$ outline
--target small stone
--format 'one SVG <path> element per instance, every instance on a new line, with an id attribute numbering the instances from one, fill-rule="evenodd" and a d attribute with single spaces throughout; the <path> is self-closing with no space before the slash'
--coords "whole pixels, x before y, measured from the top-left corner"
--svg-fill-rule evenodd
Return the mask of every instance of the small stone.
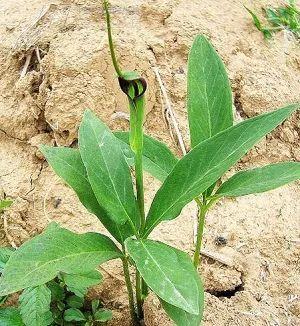
<path id="1" fill-rule="evenodd" d="M 217 236 L 215 239 L 215 244 L 218 246 L 224 246 L 226 245 L 228 241 L 227 240 L 224 236 Z"/>
<path id="2" fill-rule="evenodd" d="M 295 302 L 297 303 L 293 303 L 290 307 L 289 309 L 293 315 L 294 314 L 296 317 L 300 317 L 300 302 Z"/>
<path id="3" fill-rule="evenodd" d="M 39 147 L 41 145 L 47 145 L 52 146 L 54 145 L 54 141 L 49 133 L 41 133 L 33 137 L 29 140 L 29 142 L 31 146 L 36 148 L 36 152 L 35 153 L 36 157 L 40 159 L 44 159 L 44 157 L 42 153 L 40 152 Z"/>
<path id="4" fill-rule="evenodd" d="M 300 161 L 300 148 L 295 148 L 291 151 L 293 151 L 294 158 L 298 161 Z"/>
<path id="5" fill-rule="evenodd" d="M 281 135 L 282 140 L 283 140 L 290 143 L 294 143 L 295 141 L 295 136 L 292 130 L 287 127 L 286 127 L 282 130 Z"/>

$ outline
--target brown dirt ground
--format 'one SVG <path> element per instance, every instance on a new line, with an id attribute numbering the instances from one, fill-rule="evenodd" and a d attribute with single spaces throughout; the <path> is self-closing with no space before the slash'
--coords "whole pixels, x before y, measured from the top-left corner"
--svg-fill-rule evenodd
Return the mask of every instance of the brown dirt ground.
<path id="1" fill-rule="evenodd" d="M 119 112 L 127 112 L 126 102 L 119 90 L 109 57 L 100 1 L 92 0 L 0 0 L 0 186 L 1 194 L 14 198 L 14 205 L 1 218 L 0 245 L 18 245 L 44 228 L 51 219 L 75 231 L 104 230 L 97 219 L 86 212 L 74 195 L 54 174 L 37 150 L 38 144 L 76 145 L 78 126 L 85 108 L 90 108 L 114 129 L 127 129 L 127 120 L 120 117 Z M 152 67 L 158 67 L 174 107 L 184 139 L 188 143 L 185 102 L 186 68 L 187 53 L 195 35 L 201 33 L 209 37 L 226 64 L 233 87 L 236 116 L 238 120 L 271 110 L 288 103 L 300 101 L 300 46 L 286 33 L 279 33 L 267 44 L 253 25 L 239 0 L 212 1 L 208 0 L 132 0 L 126 1 L 112 0 L 114 33 L 122 67 L 138 69 L 148 80 L 146 132 L 164 141 L 179 154 L 162 117 L 162 100 Z M 206 303 L 204 325 L 300 325 L 300 190 L 298 182 L 267 193 L 223 200 L 208 215 L 205 232 L 204 248 L 233 260 L 231 268 L 204 257 L 201 269 L 206 290 Z M 251 166 L 284 160 L 300 160 L 300 117 L 299 112 L 259 143 L 230 173 Z M 120 266 L 111 262 L 105 266 L 105 283 L 91 293 L 100 293 L 105 303 L 115 310 L 115 318 L 111 325 L 128 325 L 128 310 L 124 283 L 120 277 Z M 193 225 L 196 209 L 191 203 L 177 220 L 163 224 L 153 233 L 154 237 L 192 253 Z M 158 300 L 151 295 L 145 305 L 145 325 L 171 325 L 159 306 Z M 36 47 L 40 49 L 41 63 L 34 51 L 26 77 L 19 78 L 27 56 Z M 159 184 L 147 175 L 146 180 L 148 206 Z M 246 1 L 248 7 L 259 9 L 262 4 L 278 5 L 281 1 Z M 225 246 L 216 245 L 217 236 L 223 236 L 228 240 Z M 43 13 L 43 8 L 49 8 L 37 23 L 37 17 Z"/>

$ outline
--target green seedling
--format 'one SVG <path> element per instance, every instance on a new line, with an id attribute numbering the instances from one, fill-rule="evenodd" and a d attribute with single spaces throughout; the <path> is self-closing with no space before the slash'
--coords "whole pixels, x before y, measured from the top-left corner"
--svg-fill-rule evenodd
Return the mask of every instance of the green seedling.
<path id="1" fill-rule="evenodd" d="M 233 197 L 268 191 L 300 178 L 300 162 L 283 162 L 237 173 L 219 186 L 219 180 L 224 180 L 224 174 L 235 164 L 259 141 L 297 110 L 299 105 L 289 105 L 269 113 L 257 116 L 234 125 L 232 110 L 232 95 L 225 67 L 214 49 L 205 37 L 197 35 L 190 52 L 188 62 L 188 76 L 187 105 L 191 142 L 190 151 L 182 158 L 176 157 L 165 144 L 143 134 L 143 123 L 145 107 L 146 81 L 135 72 L 125 72 L 119 67 L 114 50 L 107 1 L 104 5 L 107 22 L 110 51 L 121 89 L 127 97 L 130 111 L 130 132 L 113 132 L 89 110 L 85 111 L 79 130 L 79 149 L 43 146 L 41 150 L 54 170 L 75 192 L 86 209 L 97 216 L 114 240 L 99 233 L 76 234 L 52 222 L 43 233 L 26 242 L 9 257 L 0 280 L 0 295 L 5 295 L 25 289 L 39 287 L 62 274 L 91 275 L 100 264 L 113 259 L 121 259 L 133 325 L 139 325 L 143 318 L 143 302 L 150 288 L 156 294 L 169 317 L 179 326 L 199 326 L 202 319 L 204 300 L 204 291 L 197 269 L 200 262 L 200 252 L 203 235 L 205 217 L 209 209 L 223 197 Z M 176 219 L 185 205 L 194 200 L 199 208 L 197 241 L 193 260 L 185 253 L 162 242 L 148 239 L 152 232 L 161 222 Z M 144 208 L 143 169 L 162 182 L 147 213 Z M 64 319 L 85 318 L 82 322 L 88 322 L 103 318 L 103 313 L 96 314 L 98 307 L 92 310 L 92 318 L 72 310 L 64 313 Z M 135 271 L 135 286 L 130 278 L 130 265 Z M 46 298 L 49 302 L 49 291 Z"/>
<path id="2" fill-rule="evenodd" d="M 83 312 L 79 309 L 81 307 L 76 307 L 74 306 L 68 309 L 64 312 L 64 319 L 66 322 L 70 322 L 75 323 L 75 325 L 89 326 L 100 325 L 112 319 L 112 312 L 109 310 L 103 309 L 102 305 L 100 304 L 99 300 L 93 300 L 91 304 L 91 309 L 92 310 Z"/>
<path id="3" fill-rule="evenodd" d="M 111 319 L 111 311 L 104 309 L 99 300 L 93 300 L 90 304 L 84 299 L 89 287 L 99 284 L 102 280 L 102 275 L 96 270 L 86 274 L 69 274 L 61 273 L 53 280 L 44 284 L 24 289 L 19 298 L 19 304 L 17 308 L 0 308 L 0 324 L 3 325 L 41 326 L 45 325 L 72 326 L 92 326 L 100 324 Z M 0 248 L 0 262 L 4 267 L 14 250 L 9 248 Z M 1 300 L 0 304 L 4 304 L 7 296 Z M 12 324 L 18 322 L 17 324 Z"/>
<path id="4" fill-rule="evenodd" d="M 300 38 L 300 12 L 295 3 L 295 1 L 290 0 L 286 5 L 275 8 L 269 7 L 267 8 L 263 8 L 264 14 L 269 25 L 265 26 L 254 12 L 249 9 L 245 7 L 252 17 L 253 22 L 257 29 L 263 33 L 266 39 L 271 39 L 274 33 L 282 30 L 286 30 L 290 32 L 298 39 Z"/>
<path id="5" fill-rule="evenodd" d="M 9 199 L 2 199 L 4 200 L 0 200 L 0 213 L 2 213 L 5 209 L 10 207 L 12 205 L 13 201 Z"/>
<path id="6" fill-rule="evenodd" d="M 50 309 L 52 313 L 53 319 L 52 325 L 66 326 L 67 325 L 90 326 L 98 325 L 111 319 L 112 315 L 111 311 L 103 308 L 103 306 L 99 300 L 94 300 L 88 305 L 84 298 L 87 290 L 87 286 L 96 285 L 95 280 L 91 283 L 90 278 L 84 279 L 86 278 L 75 276 L 70 283 L 70 280 L 65 275 L 57 278 L 49 283 L 48 286 L 51 291 L 51 302 Z M 96 280 L 99 284 L 99 274 L 97 271 L 98 277 L 95 273 L 96 278 L 91 278 Z"/>

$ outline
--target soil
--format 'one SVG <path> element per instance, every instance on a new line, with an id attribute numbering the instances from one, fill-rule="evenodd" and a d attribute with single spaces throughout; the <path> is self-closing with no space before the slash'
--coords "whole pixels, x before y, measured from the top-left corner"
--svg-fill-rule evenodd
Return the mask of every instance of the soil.
<path id="1" fill-rule="evenodd" d="M 64 226 L 79 232 L 94 230 L 104 231 L 99 221 L 85 210 L 72 191 L 63 184 L 44 160 L 38 149 L 39 144 L 68 145 L 76 146 L 78 128 L 84 109 L 90 108 L 113 129 L 128 129 L 126 100 L 120 91 L 110 61 L 101 4 L 99 0 L 0 0 L 0 191 L 0 196 L 13 197 L 14 205 L 1 216 L 0 245 L 18 245 L 42 230 L 51 221 L 58 221 Z M 263 113 L 292 102 L 300 102 L 300 45 L 286 32 L 280 32 L 269 42 L 257 31 L 240 1 L 180 0 L 111 0 L 115 41 L 123 68 L 139 70 L 148 79 L 146 132 L 165 142 L 180 156 L 180 150 L 172 138 L 163 118 L 164 107 L 153 68 L 158 68 L 177 117 L 181 132 L 188 149 L 188 138 L 185 102 L 186 86 L 186 63 L 188 50 L 196 34 L 206 34 L 226 64 L 232 85 L 237 121 Z M 202 261 L 201 272 L 206 292 L 206 305 L 203 325 L 300 325 L 300 182 L 295 183 L 267 193 L 223 200 L 208 214 L 203 248 L 232 262 L 229 267 L 205 256 Z M 286 160 L 300 161 L 300 113 L 296 113 L 257 145 L 229 173 L 253 166 Z M 109 325 L 129 325 L 126 293 L 120 267 L 116 262 L 104 265 L 105 282 L 98 288 L 92 290 L 91 295 L 101 295 L 102 299 L 115 313 L 115 318 Z M 175 221 L 164 223 L 153 233 L 153 237 L 192 253 L 194 220 L 197 212 L 194 204 L 189 204 Z M 145 304 L 145 324 L 151 326 L 172 325 L 162 310 L 157 299 L 152 294 Z M 160 183 L 146 175 L 147 207 Z M 243 4 L 258 11 L 262 5 L 279 5 L 281 1 L 247 1 Z M 31 55 L 30 63 L 25 76 L 21 76 L 26 58 Z"/>

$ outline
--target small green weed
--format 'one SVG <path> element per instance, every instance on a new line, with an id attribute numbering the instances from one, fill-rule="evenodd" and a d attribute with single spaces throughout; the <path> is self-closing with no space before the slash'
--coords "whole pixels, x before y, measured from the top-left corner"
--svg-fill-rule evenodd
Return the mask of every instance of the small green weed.
<path id="1" fill-rule="evenodd" d="M 4 200 L 0 200 L 0 214 L 7 208 L 8 208 L 12 205 L 13 201 L 9 199 L 2 199 Z"/>
<path id="2" fill-rule="evenodd" d="M 112 312 L 104 308 L 102 304 L 99 300 L 93 300 L 89 302 L 85 300 L 85 296 L 89 287 L 97 284 L 102 281 L 102 277 L 96 270 L 90 273 L 83 275 L 76 275 L 60 273 L 55 279 L 41 285 L 24 289 L 19 298 L 19 305 L 15 308 L 0 308 L 0 325 L 13 326 L 92 326 L 101 325 L 112 318 Z M 1 272 L 14 250 L 10 248 L 0 248 L 0 256 Z M 4 304 L 8 296 L 1 297 L 0 305 Z"/>
<path id="3" fill-rule="evenodd" d="M 72 284 L 68 283 L 68 286 L 65 282 L 65 277 L 57 277 L 56 279 L 46 284 L 51 291 L 51 300 L 50 309 L 53 319 L 51 325 L 68 326 L 66 325 L 90 326 L 99 325 L 111 319 L 112 317 L 112 311 L 104 309 L 102 303 L 98 300 L 93 300 L 90 302 L 85 302 L 84 295 L 87 288 L 81 289 L 78 288 L 78 282 L 83 281 L 77 277 Z M 74 290 L 74 284 L 76 288 Z"/>
<path id="4" fill-rule="evenodd" d="M 295 1 L 291 0 L 285 5 L 275 8 L 270 7 L 266 8 L 263 8 L 264 15 L 269 25 L 265 26 L 254 12 L 249 9 L 245 7 L 252 17 L 254 23 L 258 30 L 262 32 L 267 40 L 268 39 L 272 38 L 273 34 L 278 31 L 285 30 L 290 32 L 294 35 L 296 39 L 300 39 L 300 12 L 295 3 Z"/>

